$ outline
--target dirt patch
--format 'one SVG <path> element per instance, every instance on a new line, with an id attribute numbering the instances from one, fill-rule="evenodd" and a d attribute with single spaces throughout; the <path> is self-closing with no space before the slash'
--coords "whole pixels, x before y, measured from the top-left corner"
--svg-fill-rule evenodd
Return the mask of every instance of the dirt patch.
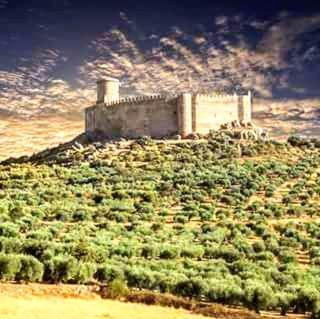
<path id="1" fill-rule="evenodd" d="M 74 298 L 95 299 L 100 298 L 99 293 L 98 295 L 99 287 L 97 286 L 76 285 L 44 284 L 36 284 L 32 283 L 28 284 L 8 283 L 0 283 L 0 295 L 5 295 L 14 297 L 37 296 L 50 296 L 68 298 Z"/>

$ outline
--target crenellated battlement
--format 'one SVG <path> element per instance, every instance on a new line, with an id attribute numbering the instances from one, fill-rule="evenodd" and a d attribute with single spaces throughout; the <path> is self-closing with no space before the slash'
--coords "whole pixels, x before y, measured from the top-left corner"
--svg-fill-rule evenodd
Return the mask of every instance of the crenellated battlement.
<path id="1" fill-rule="evenodd" d="M 148 101 L 157 100 L 164 100 L 168 98 L 168 96 L 166 95 L 162 95 L 158 94 L 156 95 L 152 95 L 138 96 L 121 98 L 121 99 L 104 103 L 104 105 L 108 107 L 122 104 L 126 103 L 127 104 L 135 104 L 144 102 Z"/>
<path id="2" fill-rule="evenodd" d="M 89 107 L 85 110 L 86 126 L 86 134 L 93 135 L 104 136 L 108 138 L 125 137 L 134 138 L 145 135 L 153 137 L 161 137 L 179 134 L 183 139 L 193 133 L 207 134 L 211 130 L 219 129 L 222 124 L 238 121 L 246 123 L 251 121 L 252 105 L 252 98 L 250 90 L 247 95 L 216 93 L 196 93 L 194 94 L 186 92 L 182 94 L 161 94 L 134 96 L 121 98 L 119 94 L 119 88 L 120 84 L 119 80 L 112 78 L 98 80 L 97 100 L 96 105 Z"/>
<path id="3" fill-rule="evenodd" d="M 197 100 L 221 101 L 232 100 L 236 100 L 238 99 L 238 95 L 236 94 L 231 95 L 229 94 L 222 94 L 216 93 L 218 94 L 195 94 L 194 97 Z"/>

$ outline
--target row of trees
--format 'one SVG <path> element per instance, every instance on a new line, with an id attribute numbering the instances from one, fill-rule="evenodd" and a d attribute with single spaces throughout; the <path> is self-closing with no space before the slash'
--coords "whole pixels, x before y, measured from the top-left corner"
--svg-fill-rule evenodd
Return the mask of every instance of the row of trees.
<path id="1" fill-rule="evenodd" d="M 304 311 L 309 310 L 317 314 L 320 287 L 317 279 L 320 256 L 320 232 L 318 223 L 284 224 L 269 224 L 268 219 L 308 214 L 312 216 L 318 213 L 317 201 L 319 193 L 314 186 L 320 186 L 320 180 L 316 173 L 320 155 L 314 150 L 294 148 L 288 144 L 254 142 L 242 143 L 223 133 L 211 133 L 207 141 L 171 145 L 148 140 L 138 141 L 125 153 L 99 152 L 95 150 L 73 151 L 61 154 L 49 164 L 34 165 L 28 164 L 2 166 L 0 172 L 0 280 L 35 281 L 80 283 L 100 282 L 111 284 L 116 280 L 131 288 L 148 289 L 194 298 L 231 304 L 240 304 L 255 309 L 275 309 Z M 314 266 L 307 270 L 298 267 L 297 253 L 300 249 L 308 253 Z M 274 201 L 275 192 L 282 183 L 292 179 L 296 181 L 281 201 Z"/>

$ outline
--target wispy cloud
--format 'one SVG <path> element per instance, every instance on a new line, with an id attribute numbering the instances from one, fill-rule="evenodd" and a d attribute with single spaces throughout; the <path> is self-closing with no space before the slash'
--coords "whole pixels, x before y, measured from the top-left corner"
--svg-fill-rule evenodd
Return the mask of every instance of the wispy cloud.
<path id="1" fill-rule="evenodd" d="M 187 32 L 176 26 L 169 28 L 167 33 L 158 34 L 152 33 L 139 37 L 133 37 L 135 33 L 129 33 L 116 27 L 99 35 L 88 44 L 90 54 L 77 66 L 78 74 L 74 75 L 78 82 L 78 86 L 71 85 L 64 77 L 60 70 L 74 58 L 55 48 L 45 48 L 37 52 L 30 58 L 21 57 L 14 70 L 0 70 L 0 111 L 7 113 L 32 116 L 40 114 L 78 112 L 95 101 L 95 82 L 98 78 L 110 75 L 120 78 L 122 83 L 122 94 L 145 94 L 158 92 L 167 93 L 186 91 L 245 91 L 252 88 L 258 96 L 273 98 L 274 88 L 290 90 L 292 93 L 301 94 L 307 93 L 308 88 L 290 84 L 291 72 L 297 70 L 303 63 L 315 61 L 319 56 L 319 45 L 313 42 L 302 48 L 300 44 L 302 36 L 314 31 L 320 25 L 320 15 L 304 17 L 293 17 L 286 13 L 278 16 L 274 20 L 262 21 L 246 18 L 242 16 L 219 16 L 213 20 L 213 29 L 201 32 Z M 252 46 L 252 39 L 243 31 L 247 28 L 253 28 L 261 35 Z M 124 12 L 120 12 L 121 20 L 136 29 L 136 25 Z M 0 0 L 0 4 L 8 1 Z"/>
<path id="2" fill-rule="evenodd" d="M 66 61 L 66 57 L 62 56 L 58 50 L 50 49 L 46 49 L 37 53 L 30 59 L 21 58 L 19 64 L 13 72 L 0 71 L 0 111 L 10 114 L 33 116 L 41 114 L 55 112 L 62 113 L 74 111 L 78 112 L 86 106 L 90 101 L 90 94 L 92 97 L 92 92 L 87 89 L 76 88 L 72 88 L 65 80 L 53 77 L 56 66 Z"/>
<path id="3" fill-rule="evenodd" d="M 77 85 L 70 83 L 64 75 L 64 69 L 73 58 L 64 52 L 53 47 L 44 48 L 34 53 L 32 57 L 21 57 L 14 69 L 0 69 L 0 149 L 2 156 L 7 155 L 8 145 L 16 145 L 10 152 L 16 155 L 46 147 L 70 138 L 83 130 L 83 120 L 80 116 L 83 109 L 95 102 L 95 83 L 98 78 L 110 75 L 121 79 L 121 94 L 175 93 L 185 91 L 216 91 L 239 92 L 253 89 L 256 96 L 261 96 L 265 100 L 255 100 L 255 120 L 278 135 L 284 135 L 296 132 L 308 134 L 320 134 L 319 111 L 320 99 L 292 100 L 273 101 L 275 88 L 295 94 L 308 95 L 308 85 L 292 84 L 292 73 L 299 72 L 305 64 L 316 64 L 320 57 L 319 44 L 311 35 L 320 26 L 320 15 L 304 17 L 295 17 L 285 13 L 267 21 L 246 18 L 242 16 L 221 16 L 212 20 L 212 30 L 188 32 L 177 26 L 170 27 L 166 33 L 153 32 L 137 36 L 137 26 L 125 12 L 120 13 L 122 23 L 127 23 L 134 32 L 128 32 L 123 29 L 115 27 L 102 33 L 88 43 L 89 55 L 75 66 L 78 73 L 74 73 Z M 28 151 L 25 146 L 30 141 L 34 141 L 34 147 Z M 0 0 L 0 9 L 8 5 L 8 1 Z M 247 28 L 258 36 L 254 39 L 250 38 Z M 27 122 L 18 118 L 22 116 L 30 117 Z M 306 35 L 311 40 L 306 43 L 302 41 Z M 38 27 L 46 29 L 45 24 Z"/>
<path id="4" fill-rule="evenodd" d="M 79 69 L 85 81 L 93 82 L 96 78 L 111 74 L 124 80 L 125 85 L 139 93 L 152 91 L 165 92 L 192 90 L 226 90 L 253 89 L 263 97 L 272 97 L 273 86 L 288 88 L 290 78 L 285 76 L 289 71 L 296 68 L 307 59 L 315 56 L 317 49 L 305 48 L 306 52 L 300 54 L 292 54 L 300 44 L 299 39 L 301 35 L 315 30 L 320 25 L 320 15 L 305 17 L 292 17 L 287 14 L 282 14 L 271 21 L 246 20 L 240 16 L 227 17 L 223 16 L 217 17 L 214 22 L 216 26 L 215 32 L 205 32 L 201 35 L 189 34 L 176 27 L 166 35 L 145 37 L 144 43 L 139 43 L 121 30 L 116 28 L 104 33 L 91 43 L 92 54 Z M 245 26 L 249 26 L 264 33 L 256 46 L 252 46 L 251 39 L 237 31 L 242 30 Z M 145 43 L 152 39 L 153 44 Z M 148 46 L 149 50 L 141 49 Z"/>

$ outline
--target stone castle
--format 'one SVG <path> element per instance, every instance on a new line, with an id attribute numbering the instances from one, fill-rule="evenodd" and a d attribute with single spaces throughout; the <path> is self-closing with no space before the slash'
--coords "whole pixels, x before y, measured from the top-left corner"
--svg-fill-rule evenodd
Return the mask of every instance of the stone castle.
<path id="1" fill-rule="evenodd" d="M 213 129 L 219 129 L 221 125 L 232 122 L 236 122 L 247 123 L 251 122 L 252 106 L 252 99 L 250 91 L 245 95 L 229 95 L 199 94 L 185 93 L 175 96 L 153 95 L 124 98 L 120 98 L 119 93 L 119 80 L 112 78 L 97 81 L 97 101 L 95 105 L 85 109 L 85 129 L 88 136 L 97 136 L 111 139 L 120 137 L 131 138 L 137 138 L 143 136 L 149 136 L 155 138 L 160 138 L 178 135 L 182 138 L 186 138 L 194 133 L 201 134 L 206 134 Z"/>

